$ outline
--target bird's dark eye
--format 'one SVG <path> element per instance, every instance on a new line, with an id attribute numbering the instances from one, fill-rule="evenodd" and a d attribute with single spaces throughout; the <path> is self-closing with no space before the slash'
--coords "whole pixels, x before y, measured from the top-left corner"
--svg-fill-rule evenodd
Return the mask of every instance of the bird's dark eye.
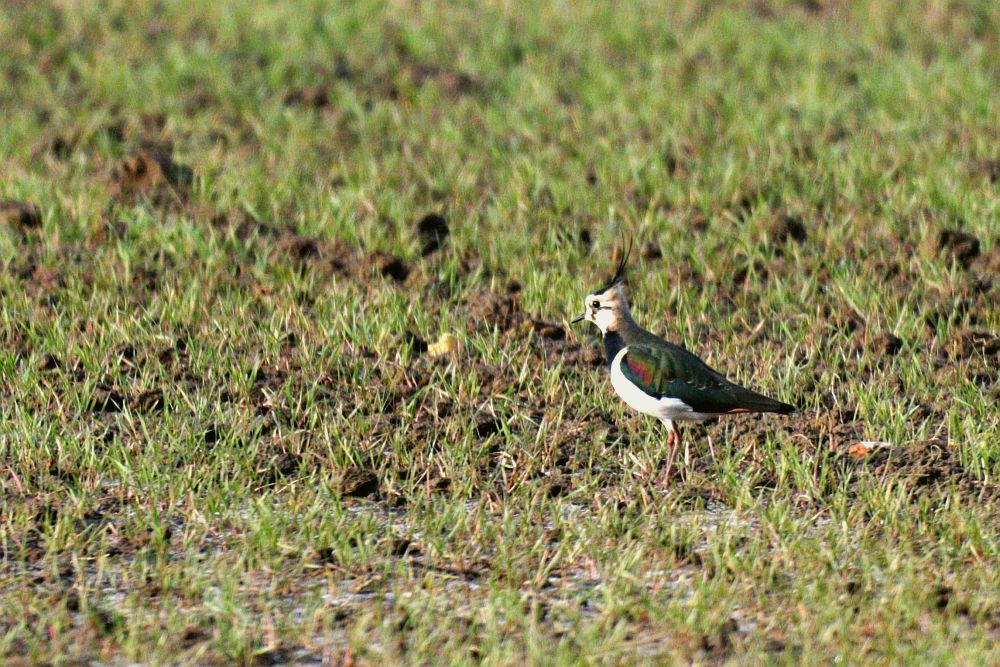
<path id="1" fill-rule="evenodd" d="M 601 305 L 599 301 L 598 300 L 594 300 L 591 305 L 594 309 L 599 309 Z"/>

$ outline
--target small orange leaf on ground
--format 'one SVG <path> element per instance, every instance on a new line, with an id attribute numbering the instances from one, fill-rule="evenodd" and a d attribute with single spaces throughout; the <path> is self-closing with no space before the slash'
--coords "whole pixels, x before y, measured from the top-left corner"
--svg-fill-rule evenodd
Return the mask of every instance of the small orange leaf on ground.
<path id="1" fill-rule="evenodd" d="M 856 442 L 847 448 L 848 455 L 858 459 L 863 458 L 875 450 L 880 449 L 887 449 L 892 447 L 892 443 L 883 441 L 864 440 Z"/>
<path id="2" fill-rule="evenodd" d="M 860 459 L 865 457 L 871 452 L 872 448 L 869 443 L 862 442 L 858 442 L 848 446 L 847 453 L 854 458 Z"/>

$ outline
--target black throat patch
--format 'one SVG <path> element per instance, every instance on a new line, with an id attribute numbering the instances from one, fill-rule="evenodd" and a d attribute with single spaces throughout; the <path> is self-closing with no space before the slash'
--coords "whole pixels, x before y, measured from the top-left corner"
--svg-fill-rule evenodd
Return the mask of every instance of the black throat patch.
<path id="1" fill-rule="evenodd" d="M 623 339 L 616 331 L 608 331 L 604 336 L 603 340 L 608 366 L 610 367 L 615 357 L 625 346 Z"/>

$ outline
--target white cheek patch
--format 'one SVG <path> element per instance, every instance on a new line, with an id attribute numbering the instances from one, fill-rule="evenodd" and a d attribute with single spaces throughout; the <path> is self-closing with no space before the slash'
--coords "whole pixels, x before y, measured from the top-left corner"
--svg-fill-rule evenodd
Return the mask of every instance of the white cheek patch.
<path id="1" fill-rule="evenodd" d="M 604 332 L 606 332 L 616 319 L 614 312 L 610 309 L 606 308 L 602 308 L 593 315 L 593 322 Z"/>

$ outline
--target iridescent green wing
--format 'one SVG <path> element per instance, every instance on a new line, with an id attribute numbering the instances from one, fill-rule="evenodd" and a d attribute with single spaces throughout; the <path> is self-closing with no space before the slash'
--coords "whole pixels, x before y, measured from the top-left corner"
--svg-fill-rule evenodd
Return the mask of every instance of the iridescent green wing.
<path id="1" fill-rule="evenodd" d="M 689 352 L 675 345 L 665 344 L 661 346 L 630 345 L 621 363 L 621 369 L 624 376 L 651 396 L 672 398 L 684 401 L 695 413 L 718 414 L 743 411 L 766 412 L 792 412 L 793 407 L 771 399 L 732 383 Z"/>

